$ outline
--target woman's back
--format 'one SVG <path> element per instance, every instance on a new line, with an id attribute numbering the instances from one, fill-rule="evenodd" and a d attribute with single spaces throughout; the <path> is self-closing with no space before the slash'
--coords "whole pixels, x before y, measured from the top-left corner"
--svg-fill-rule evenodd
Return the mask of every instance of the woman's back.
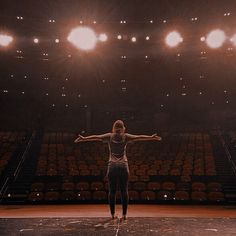
<path id="1" fill-rule="evenodd" d="M 110 153 L 109 162 L 112 162 L 127 163 L 126 151 L 126 147 L 127 143 L 126 134 L 124 133 L 111 133 L 110 139 L 108 143 L 109 145 L 109 149 Z"/>

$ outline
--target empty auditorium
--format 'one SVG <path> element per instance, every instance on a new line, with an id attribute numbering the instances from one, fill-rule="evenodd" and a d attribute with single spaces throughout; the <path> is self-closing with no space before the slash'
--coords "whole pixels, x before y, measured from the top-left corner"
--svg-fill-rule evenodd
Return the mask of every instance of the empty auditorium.
<path id="1" fill-rule="evenodd" d="M 82 0 L 1 0 L 0 5 L 0 236 L 44 236 L 48 235 L 73 236 L 127 236 L 131 235 L 142 236 L 231 236 L 236 235 L 236 26 L 236 5 L 234 0 Z"/>

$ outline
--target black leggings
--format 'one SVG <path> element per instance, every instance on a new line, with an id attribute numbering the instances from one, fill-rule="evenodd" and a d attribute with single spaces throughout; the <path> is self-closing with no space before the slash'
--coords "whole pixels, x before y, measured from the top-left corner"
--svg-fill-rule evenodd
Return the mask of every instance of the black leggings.
<path id="1" fill-rule="evenodd" d="M 115 211 L 116 192 L 117 190 L 118 183 L 119 183 L 121 194 L 122 205 L 123 215 L 126 215 L 127 211 L 128 203 L 128 177 L 129 173 L 128 166 L 123 164 L 124 165 L 111 164 L 108 168 L 108 173 L 109 193 L 109 202 L 111 214 L 114 215 Z"/>

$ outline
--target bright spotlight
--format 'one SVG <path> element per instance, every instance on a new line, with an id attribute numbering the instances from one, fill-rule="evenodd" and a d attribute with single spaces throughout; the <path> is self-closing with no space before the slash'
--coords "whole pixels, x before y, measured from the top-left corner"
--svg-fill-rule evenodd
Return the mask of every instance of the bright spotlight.
<path id="1" fill-rule="evenodd" d="M 165 41 L 168 46 L 170 47 L 174 47 L 178 46 L 182 41 L 183 43 L 183 39 L 179 33 L 175 31 L 174 31 L 170 33 L 166 36 L 166 37 Z"/>
<path id="2" fill-rule="evenodd" d="M 123 38 L 121 37 L 123 36 L 119 35 L 118 34 L 117 39 L 121 40 Z"/>
<path id="3" fill-rule="evenodd" d="M 234 34 L 232 38 L 230 40 L 235 47 L 236 45 L 236 34 Z"/>
<path id="4" fill-rule="evenodd" d="M 214 48 L 218 48 L 222 46 L 226 39 L 226 35 L 225 35 L 224 31 L 217 29 L 218 30 L 214 30 L 209 33 L 206 39 L 206 42 L 209 47 Z"/>
<path id="5" fill-rule="evenodd" d="M 136 42 L 137 41 L 136 37 L 132 37 L 131 40 L 132 42 Z"/>
<path id="6" fill-rule="evenodd" d="M 13 41 L 13 37 L 12 37 L 8 35 L 0 34 L 0 46 L 6 47 Z"/>
<path id="7" fill-rule="evenodd" d="M 35 44 L 39 43 L 39 39 L 38 38 L 35 38 L 33 39 L 34 43 L 37 43 Z"/>
<path id="8" fill-rule="evenodd" d="M 104 34 L 100 34 L 98 39 L 102 42 L 108 41 L 107 40 L 108 38 L 106 34 L 102 33 Z"/>
<path id="9" fill-rule="evenodd" d="M 91 29 L 87 27 L 77 27 L 71 31 L 67 39 L 70 42 L 76 47 L 82 50 L 90 50 L 95 48 L 97 42 L 97 38 L 95 32 Z"/>
<path id="10" fill-rule="evenodd" d="M 204 42 L 206 39 L 203 35 L 200 39 L 201 42 Z"/>
<path id="11" fill-rule="evenodd" d="M 59 39 L 55 39 L 55 43 L 59 43 L 61 41 Z"/>

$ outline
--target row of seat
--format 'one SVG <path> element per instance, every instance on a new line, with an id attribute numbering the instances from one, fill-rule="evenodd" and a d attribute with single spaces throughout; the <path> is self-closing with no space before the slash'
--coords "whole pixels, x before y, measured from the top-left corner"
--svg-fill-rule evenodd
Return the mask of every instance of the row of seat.
<path id="1" fill-rule="evenodd" d="M 216 191 L 222 191 L 222 187 L 220 183 L 216 182 L 202 183 L 204 182 L 193 182 L 192 184 L 188 183 L 182 182 L 175 183 L 170 181 L 166 182 L 157 182 L 152 181 L 147 183 L 143 182 L 138 182 L 130 183 L 129 187 L 130 189 L 139 191 L 150 190 L 154 191 L 161 190 L 166 190 L 173 191 L 177 190 L 196 191 L 209 191 L 207 192 Z M 42 182 L 36 182 L 31 185 L 31 191 L 41 191 L 39 192 L 48 191 L 53 191 L 64 190 L 62 191 L 85 190 L 95 191 L 102 190 L 108 190 L 108 182 L 103 183 L 105 182 L 95 181 L 97 182 L 80 182 L 76 183 L 72 182 L 62 182 L 64 183 L 56 182 L 50 182 L 46 183 Z"/>
<path id="2" fill-rule="evenodd" d="M 196 192 L 178 191 L 174 192 L 166 191 L 160 191 L 156 192 L 152 191 L 143 191 L 140 193 L 136 191 L 129 191 L 129 200 L 138 202 L 139 201 L 154 201 L 152 202 L 159 201 L 188 201 L 207 202 L 205 201 L 214 202 L 224 202 L 225 200 L 224 194 L 221 192 L 211 192 L 207 193 L 198 191 Z M 55 202 L 60 200 L 65 201 L 107 201 L 108 197 L 107 192 L 103 191 L 96 191 L 92 192 L 88 191 L 79 191 L 81 192 L 67 191 L 60 192 L 54 191 L 47 192 L 45 193 L 36 191 L 29 194 L 28 199 L 30 202 L 49 201 Z M 121 195 L 119 191 L 116 195 L 117 199 L 121 199 Z"/>

